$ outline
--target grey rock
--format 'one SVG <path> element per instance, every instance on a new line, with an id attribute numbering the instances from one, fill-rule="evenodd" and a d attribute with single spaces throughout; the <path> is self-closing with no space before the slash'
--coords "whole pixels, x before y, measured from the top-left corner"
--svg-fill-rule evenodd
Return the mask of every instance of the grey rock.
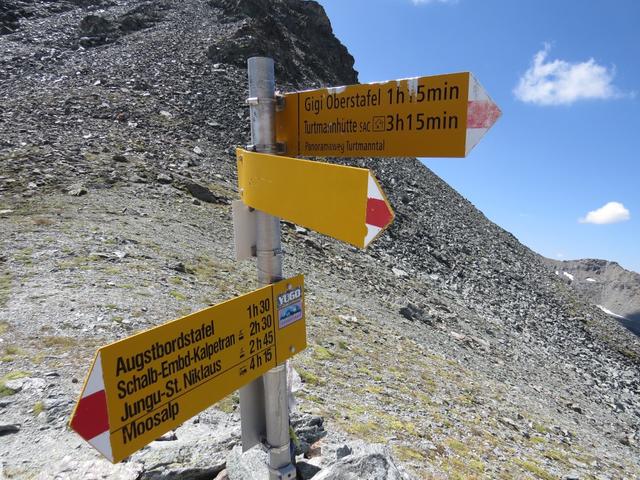
<path id="1" fill-rule="evenodd" d="M 118 27 L 120 31 L 126 34 L 138 31 L 153 26 L 164 18 L 165 14 L 163 10 L 168 6 L 161 2 L 143 2 L 136 6 L 118 18 L 119 25 Z M 139 83 L 135 88 L 139 90 L 144 89 Z"/>
<path id="2" fill-rule="evenodd" d="M 133 174 L 129 179 L 130 182 L 134 183 L 138 183 L 142 184 L 147 183 L 147 179 L 138 174 Z"/>
<path id="3" fill-rule="evenodd" d="M 344 457 L 340 460 L 323 470 L 314 477 L 314 480 L 406 480 L 395 464 L 388 449 L 381 446 L 369 446 L 361 452 Z"/>
<path id="4" fill-rule="evenodd" d="M 182 262 L 178 262 L 168 267 L 171 269 L 177 272 L 182 273 L 192 273 Z"/>
<path id="5" fill-rule="evenodd" d="M 241 447 L 234 448 L 227 458 L 226 467 L 229 480 L 263 480 L 269 478 L 269 471 L 267 466 L 268 460 L 268 454 L 258 446 L 243 453 Z"/>
<path id="6" fill-rule="evenodd" d="M 116 37 L 115 32 L 115 26 L 111 20 L 98 15 L 86 15 L 79 24 L 79 30 L 81 35 L 80 44 L 84 47 L 89 47 L 101 45 L 110 42 Z"/>
<path id="7" fill-rule="evenodd" d="M 67 191 L 68 195 L 75 196 L 80 196 L 84 195 L 88 193 L 87 189 L 81 184 L 75 184 L 68 187 Z"/>
<path id="8" fill-rule="evenodd" d="M 214 480 L 229 480 L 228 474 L 226 469 L 224 469 L 216 476 Z"/>
<path id="9" fill-rule="evenodd" d="M 408 304 L 407 306 L 401 308 L 399 312 L 403 317 L 409 320 L 416 320 L 420 318 L 424 312 L 423 310 L 412 304 Z"/>
<path id="10" fill-rule="evenodd" d="M 157 175 L 157 181 L 162 184 L 168 184 L 172 183 L 173 179 L 174 178 L 170 175 L 166 173 L 161 173 Z"/>
<path id="11" fill-rule="evenodd" d="M 175 431 L 170 431 L 157 438 L 156 441 L 174 441 L 178 440 L 178 438 Z"/>
<path id="12" fill-rule="evenodd" d="M 0 10 L 0 35 L 13 33 L 19 29 L 20 20 L 26 13 L 24 9 L 18 2 L 13 2 L 7 1 Z"/>
<path id="13" fill-rule="evenodd" d="M 577 413 L 582 414 L 583 414 L 583 410 L 580 406 L 575 403 L 568 403 L 567 406 L 569 409 Z"/>
<path id="14" fill-rule="evenodd" d="M 307 462 L 303 461 L 296 461 L 297 478 L 300 480 L 308 480 L 314 477 L 317 473 L 321 471 L 321 468 L 317 466 Z"/>
<path id="15" fill-rule="evenodd" d="M 400 278 L 405 277 L 408 275 L 407 272 L 401 269 L 394 267 L 392 267 L 392 272 L 393 272 L 395 276 Z"/>
<path id="16" fill-rule="evenodd" d="M 430 325 L 434 324 L 432 320 L 423 309 L 413 304 L 410 303 L 403 307 L 398 311 L 402 316 L 408 320 L 413 321 L 418 321 L 425 324 Z"/>
<path id="17" fill-rule="evenodd" d="M 351 448 L 347 445 L 343 445 L 336 450 L 336 459 L 339 460 L 353 453 L 353 449 Z"/>
<path id="18" fill-rule="evenodd" d="M 99 36 L 108 34 L 114 30 L 113 24 L 107 19 L 103 17 L 96 15 L 86 15 L 79 24 L 79 28 L 82 33 L 87 36 Z"/>
<path id="19" fill-rule="evenodd" d="M 225 204 L 229 203 L 227 199 L 223 197 L 218 196 L 214 194 L 206 187 L 202 185 L 192 181 L 186 180 L 182 180 L 182 187 L 187 191 L 195 198 L 201 201 L 209 203 L 221 203 Z"/>
<path id="20" fill-rule="evenodd" d="M 10 390 L 11 390 L 15 393 L 20 392 L 25 386 L 27 382 L 27 379 L 23 378 L 17 378 L 19 379 L 15 379 L 7 380 L 5 383 L 5 387 Z"/>
<path id="21" fill-rule="evenodd" d="M 632 447 L 630 446 L 635 446 L 636 443 L 634 437 L 631 435 L 625 435 L 620 438 L 620 443 L 627 446 Z"/>
<path id="22" fill-rule="evenodd" d="M 578 472 L 577 472 L 574 471 L 567 474 L 562 477 L 562 480 L 582 480 L 582 478 Z"/>
<path id="23" fill-rule="evenodd" d="M 0 424 L 0 436 L 19 432 L 21 427 L 20 424 Z"/>
<path id="24" fill-rule="evenodd" d="M 500 422 L 516 431 L 520 431 L 520 428 L 518 424 L 513 420 L 507 417 L 502 417 L 498 420 L 500 420 Z"/>
<path id="25" fill-rule="evenodd" d="M 296 447 L 295 454 L 298 455 L 307 453 L 312 445 L 327 435 L 322 417 L 305 414 L 294 414 L 291 418 L 291 425 L 295 432 L 298 440 Z"/>
<path id="26" fill-rule="evenodd" d="M 311 238 L 305 238 L 303 243 L 307 246 L 312 248 L 317 251 L 322 252 L 324 250 L 322 246 Z"/>
<path id="27" fill-rule="evenodd" d="M 136 480 L 140 478 L 143 471 L 143 464 L 136 462 L 129 462 L 114 464 L 105 459 L 84 460 L 84 459 L 79 460 L 70 455 L 68 455 L 59 460 L 51 462 L 40 473 L 35 476 L 35 480 L 48 480 L 52 479 L 61 480 L 73 480 L 82 478 L 88 480 L 100 480 L 104 479 L 115 480 Z M 52 458 L 59 458 L 65 453 L 57 452 L 53 455 L 49 452 Z"/>
<path id="28" fill-rule="evenodd" d="M 227 452 L 230 446 L 235 444 L 236 440 L 232 440 L 231 431 L 201 423 L 196 425 L 189 421 L 176 430 L 173 441 L 154 441 L 148 446 L 131 457 L 133 461 L 144 463 L 145 479 L 150 480 L 158 480 L 168 478 L 178 478 L 188 480 L 196 480 L 204 478 L 213 478 L 224 469 Z"/>

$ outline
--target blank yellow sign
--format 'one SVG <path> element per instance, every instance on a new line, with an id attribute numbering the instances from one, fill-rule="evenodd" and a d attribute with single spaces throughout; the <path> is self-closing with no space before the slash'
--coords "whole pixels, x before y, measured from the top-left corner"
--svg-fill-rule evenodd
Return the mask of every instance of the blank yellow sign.
<path id="1" fill-rule="evenodd" d="M 392 223 L 394 214 L 375 177 L 366 169 L 245 151 L 237 149 L 238 181 L 242 200 L 246 205 L 359 247 L 364 248 Z"/>
<path id="2" fill-rule="evenodd" d="M 71 427 L 111 461 L 118 462 L 157 438 L 292 356 L 306 347 L 303 277 L 298 276 L 203 310 L 104 347 L 99 350 L 71 420 Z"/>

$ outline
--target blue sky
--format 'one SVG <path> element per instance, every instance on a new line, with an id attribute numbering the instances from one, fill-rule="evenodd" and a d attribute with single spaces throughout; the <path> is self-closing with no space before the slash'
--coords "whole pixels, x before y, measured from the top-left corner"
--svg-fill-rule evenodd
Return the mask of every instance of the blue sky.
<path id="1" fill-rule="evenodd" d="M 465 159 L 424 159 L 424 163 L 479 208 L 487 217 L 515 235 L 521 242 L 547 257 L 559 259 L 600 258 L 616 261 L 626 268 L 640 272 L 640 109 L 640 2 L 633 0 L 602 1 L 558 0 L 319 0 L 326 10 L 336 34 L 354 56 L 361 82 L 471 71 L 502 110 L 503 116 Z"/>

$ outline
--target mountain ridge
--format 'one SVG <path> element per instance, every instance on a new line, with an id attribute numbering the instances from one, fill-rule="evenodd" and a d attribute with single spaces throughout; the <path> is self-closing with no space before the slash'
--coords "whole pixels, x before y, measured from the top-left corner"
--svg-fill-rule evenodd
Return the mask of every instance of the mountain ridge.
<path id="1" fill-rule="evenodd" d="M 584 298 L 593 304 L 601 306 L 619 317 L 622 324 L 637 335 L 640 335 L 640 274 L 630 270 L 626 270 L 616 262 L 598 259 L 582 259 L 578 260 L 547 260 L 557 274 L 564 274 L 572 287 Z"/>

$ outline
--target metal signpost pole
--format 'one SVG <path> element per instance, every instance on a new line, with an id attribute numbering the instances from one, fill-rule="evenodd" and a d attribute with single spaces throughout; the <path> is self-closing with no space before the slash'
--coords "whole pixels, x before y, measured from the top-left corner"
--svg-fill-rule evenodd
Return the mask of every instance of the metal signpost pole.
<path id="1" fill-rule="evenodd" d="M 263 378 L 264 386 L 266 425 L 266 439 L 269 446 L 269 458 L 270 480 L 295 478 L 295 468 L 291 462 L 289 430 L 289 420 L 287 400 L 286 365 L 280 365 L 265 374 Z M 255 152 L 276 153 L 275 114 L 275 80 L 273 59 L 265 57 L 253 57 L 248 59 L 249 97 L 252 145 Z M 280 219 L 257 210 L 256 214 L 257 230 L 257 243 L 256 247 L 258 278 L 260 285 L 266 285 L 282 280 L 282 259 Z"/>

